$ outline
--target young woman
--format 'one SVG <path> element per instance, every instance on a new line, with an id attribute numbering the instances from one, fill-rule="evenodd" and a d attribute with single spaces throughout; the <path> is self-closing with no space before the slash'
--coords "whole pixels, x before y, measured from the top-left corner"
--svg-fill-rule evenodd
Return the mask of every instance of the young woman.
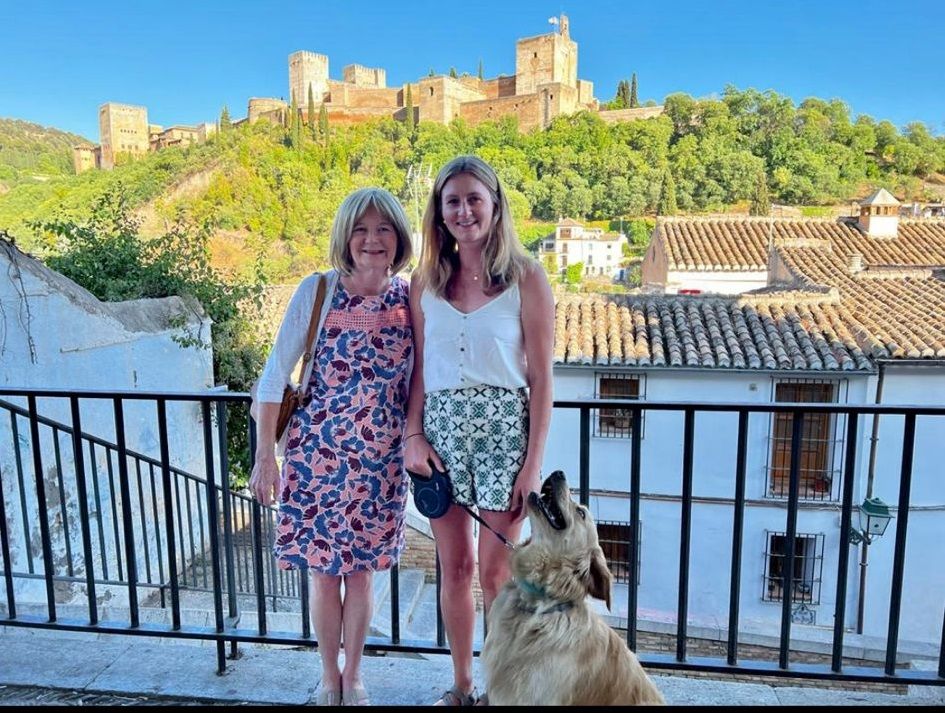
<path id="1" fill-rule="evenodd" d="M 536 262 L 526 256 L 514 232 L 508 201 L 494 169 L 477 157 L 461 156 L 448 163 L 438 174 L 424 217 L 424 242 L 420 265 L 411 283 L 410 306 L 416 341 L 416 360 L 411 380 L 406 433 L 406 468 L 427 475 L 433 465 L 447 472 L 452 483 L 454 503 L 445 515 L 431 522 L 441 566 L 441 603 L 454 669 L 453 686 L 442 695 L 437 705 L 473 705 L 477 701 L 472 675 L 475 610 L 472 583 L 475 560 L 472 519 L 457 503 L 478 508 L 482 519 L 513 542 L 520 534 L 528 493 L 539 490 L 541 462 L 552 409 L 553 296 L 544 272 Z M 510 574 L 507 550 L 492 533 L 483 532 L 478 541 L 479 578 L 487 610 Z"/>

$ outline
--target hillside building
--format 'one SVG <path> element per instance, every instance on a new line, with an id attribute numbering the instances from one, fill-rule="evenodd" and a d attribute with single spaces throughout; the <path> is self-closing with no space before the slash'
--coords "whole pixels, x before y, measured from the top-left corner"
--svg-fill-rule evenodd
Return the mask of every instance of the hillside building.
<path id="1" fill-rule="evenodd" d="M 625 271 L 621 264 L 623 260 L 623 247 L 629 243 L 626 236 L 620 233 L 606 233 L 602 228 L 591 228 L 571 219 L 563 219 L 558 223 L 554 232 L 539 243 L 539 260 L 545 265 L 552 260 L 559 274 L 564 274 L 569 266 L 579 263 L 583 265 L 582 275 L 589 277 L 607 277 L 617 280 L 623 280 Z"/>

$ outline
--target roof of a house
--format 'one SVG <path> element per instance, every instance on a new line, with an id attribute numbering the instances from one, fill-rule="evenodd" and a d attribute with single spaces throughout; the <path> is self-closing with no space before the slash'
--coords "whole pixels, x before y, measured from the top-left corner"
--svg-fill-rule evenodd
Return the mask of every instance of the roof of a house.
<path id="1" fill-rule="evenodd" d="M 895 238 L 874 238 L 859 231 L 855 219 L 661 218 L 656 227 L 656 247 L 663 250 L 670 270 L 733 271 L 768 270 L 770 250 L 772 275 L 781 281 L 759 290 L 732 297 L 624 296 L 571 296 L 559 298 L 554 356 L 558 364 L 828 370 L 870 370 L 876 358 L 945 359 L 945 219 L 900 220 Z M 884 201 L 882 194 L 869 197 Z"/>
<path id="2" fill-rule="evenodd" d="M 861 206 L 868 206 L 872 205 L 883 206 L 897 206 L 901 204 L 897 199 L 884 188 L 880 188 L 858 204 Z"/>
<path id="3" fill-rule="evenodd" d="M 704 368 L 833 371 L 873 370 L 872 364 L 847 326 L 848 320 L 834 292 L 816 291 L 785 296 L 777 293 L 710 298 L 682 296 L 609 295 L 562 295 L 556 302 L 554 364 L 645 367 L 700 367 Z"/>

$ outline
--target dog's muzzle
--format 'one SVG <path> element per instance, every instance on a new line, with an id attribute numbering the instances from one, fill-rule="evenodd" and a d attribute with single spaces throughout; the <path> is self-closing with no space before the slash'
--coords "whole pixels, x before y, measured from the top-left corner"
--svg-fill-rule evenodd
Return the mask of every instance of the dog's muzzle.
<path id="1" fill-rule="evenodd" d="M 566 516 L 559 504 L 562 491 L 566 496 L 568 492 L 567 481 L 562 471 L 555 471 L 543 482 L 540 493 L 529 493 L 529 504 L 540 512 L 545 518 L 551 527 L 556 530 L 564 530 L 568 524 Z"/>

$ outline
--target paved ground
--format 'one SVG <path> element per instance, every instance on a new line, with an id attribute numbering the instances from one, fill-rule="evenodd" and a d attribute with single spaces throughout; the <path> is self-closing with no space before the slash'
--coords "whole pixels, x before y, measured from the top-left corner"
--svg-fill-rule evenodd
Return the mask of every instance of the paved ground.
<path id="1" fill-rule="evenodd" d="M 241 646 L 242 656 L 228 663 L 226 674 L 217 676 L 215 647 L 139 637 L 99 636 L 76 633 L 57 633 L 8 627 L 0 629 L 0 705 L 91 705 L 310 704 L 318 693 L 318 653 L 285 647 Z M 658 675 L 653 678 L 671 705 L 944 705 L 945 688 L 911 686 L 907 695 L 828 689 L 812 686 L 772 685 Z M 364 679 L 375 705 L 424 705 L 434 701 L 450 679 L 450 661 L 445 655 L 413 656 L 385 655 L 364 658 Z M 477 660 L 477 679 L 482 679 Z"/>

